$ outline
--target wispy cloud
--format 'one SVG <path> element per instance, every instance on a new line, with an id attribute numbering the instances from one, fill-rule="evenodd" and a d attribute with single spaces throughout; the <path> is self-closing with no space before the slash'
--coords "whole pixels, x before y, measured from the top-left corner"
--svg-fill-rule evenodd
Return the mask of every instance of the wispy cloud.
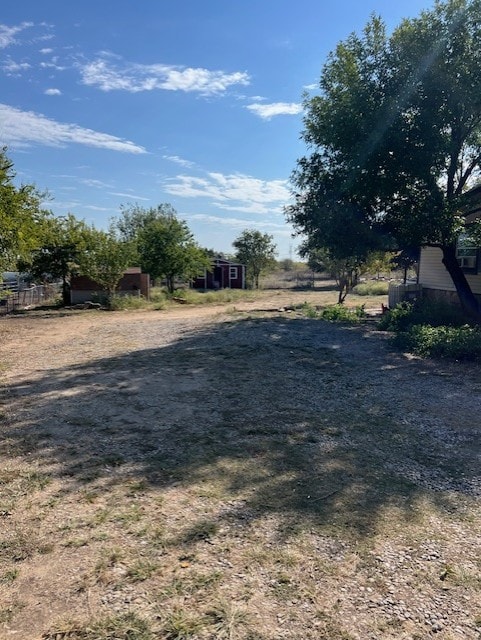
<path id="1" fill-rule="evenodd" d="M 41 50 L 40 48 L 40 53 L 46 55 L 52 53 L 54 50 L 51 48 L 42 48 Z"/>
<path id="2" fill-rule="evenodd" d="M 145 65 L 132 63 L 123 63 L 113 56 L 106 55 L 80 67 L 82 82 L 86 85 L 97 87 L 103 91 L 123 90 L 133 93 L 156 90 L 163 90 L 193 92 L 206 96 L 224 94 L 229 87 L 236 85 L 248 85 L 250 81 L 249 75 L 245 72 L 237 72 L 229 73 L 224 71 L 160 64 Z"/>
<path id="3" fill-rule="evenodd" d="M 11 76 L 19 76 L 25 71 L 31 68 L 31 65 L 27 62 L 22 62 L 18 63 L 10 58 L 8 58 L 0 65 L 5 74 Z"/>
<path id="4" fill-rule="evenodd" d="M 42 115 L 30 111 L 26 112 L 4 104 L 0 104 L 0 138 L 5 144 L 18 147 L 23 147 L 38 144 L 48 146 L 65 146 L 72 143 L 115 151 L 139 154 L 146 153 L 146 149 L 130 141 L 122 139 L 112 135 L 84 128 L 74 124 L 59 123 Z"/>
<path id="5" fill-rule="evenodd" d="M 288 202 L 290 195 L 286 180 L 276 180 L 266 181 L 241 174 L 225 175 L 213 172 L 207 174 L 208 178 L 202 178 L 184 175 L 180 175 L 175 178 L 165 181 L 164 190 L 171 195 L 189 198 L 196 197 L 202 197 L 209 198 L 214 206 L 224 209 L 241 211 L 247 213 L 256 213 L 263 214 L 275 212 Z"/>
<path id="6" fill-rule="evenodd" d="M 302 104 L 296 103 L 275 102 L 277 103 L 264 104 L 254 103 L 250 105 L 246 106 L 246 108 L 262 119 L 269 120 L 273 117 L 281 115 L 296 115 L 302 112 L 303 108 Z"/>
<path id="7" fill-rule="evenodd" d="M 84 179 L 80 180 L 80 182 L 85 185 L 91 187 L 102 189 L 110 189 L 114 188 L 112 184 L 109 184 L 99 180 L 95 179 Z"/>
<path id="8" fill-rule="evenodd" d="M 192 162 L 175 155 L 163 155 L 162 158 L 169 161 L 187 168 L 191 168 L 195 166 L 195 163 Z"/>
<path id="9" fill-rule="evenodd" d="M 53 88 L 48 88 L 50 89 L 46 89 L 44 92 L 45 95 L 56 96 L 62 95 L 62 93 L 59 89 Z"/>
<path id="10" fill-rule="evenodd" d="M 189 220 L 203 222 L 209 224 L 229 226 L 237 229 L 254 228 L 269 230 L 277 233 L 275 235 L 289 237 L 292 235 L 292 229 L 285 223 L 276 223 L 268 221 L 254 221 L 246 219 L 227 217 L 215 216 L 207 214 L 195 214 L 191 215 L 183 215 L 184 218 Z"/>
<path id="11" fill-rule="evenodd" d="M 118 197 L 127 198 L 135 201 L 139 200 L 144 201 L 149 201 L 150 199 L 151 198 L 143 197 L 129 193 L 115 192 L 109 192 L 109 195 L 117 196 Z"/>
<path id="12" fill-rule="evenodd" d="M 34 26 L 34 24 L 30 22 L 24 22 L 19 25 L 15 26 L 8 26 L 0 23 L 0 49 L 6 48 L 11 45 L 16 43 L 16 35 L 24 30 Z"/>
<path id="13" fill-rule="evenodd" d="M 319 85 L 316 83 L 311 83 L 313 84 L 304 85 L 304 89 L 309 91 L 317 89 Z"/>

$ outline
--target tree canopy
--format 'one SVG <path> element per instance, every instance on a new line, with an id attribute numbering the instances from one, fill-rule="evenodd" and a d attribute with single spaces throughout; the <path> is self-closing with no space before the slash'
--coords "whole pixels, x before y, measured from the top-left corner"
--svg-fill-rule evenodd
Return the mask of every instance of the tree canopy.
<path id="1" fill-rule="evenodd" d="M 480 317 L 480 309 L 456 258 L 456 240 L 464 224 L 463 213 L 467 205 L 466 191 L 479 180 L 481 165 L 481 0 L 445 0 L 415 18 L 403 20 L 389 37 L 381 18 L 373 16 L 361 35 L 353 34 L 330 54 L 321 74 L 319 95 L 306 99 L 303 137 L 311 153 L 300 159 L 293 175 L 294 203 L 287 211 L 288 217 L 298 231 L 305 234 L 314 247 L 327 248 L 335 258 L 346 256 L 351 246 L 366 252 L 391 246 L 394 239 L 400 249 L 423 245 L 439 247 L 446 267 L 456 287 L 462 304 L 471 314 Z"/>
<path id="2" fill-rule="evenodd" d="M 259 278 L 261 273 L 275 264 L 276 246 L 273 242 L 273 236 L 261 233 L 259 230 L 251 229 L 245 229 L 233 243 L 233 245 L 236 250 L 236 259 L 240 262 L 246 265 L 246 274 L 248 283 L 254 288 L 259 288 Z"/>
<path id="3" fill-rule="evenodd" d="M 76 218 L 71 214 L 62 217 L 48 216 L 43 221 L 38 236 L 38 247 L 31 251 L 19 264 L 20 269 L 28 272 L 37 280 L 43 281 L 48 280 L 62 280 L 63 303 L 69 304 L 70 298 L 69 290 L 71 276 L 78 272 L 80 259 L 91 248 L 93 236 L 91 228 L 83 221 Z"/>
<path id="4" fill-rule="evenodd" d="M 197 245 L 185 221 L 178 219 L 176 210 L 169 204 L 161 204 L 156 208 L 145 209 L 137 205 L 126 208 L 122 211 L 122 216 L 117 225 L 122 237 L 132 240 L 135 244 L 138 257 L 143 270 L 149 273 L 153 279 L 165 277 L 169 291 L 173 293 L 176 278 L 191 279 L 198 273 L 210 265 L 206 252 Z"/>
<path id="5" fill-rule="evenodd" d="M 0 154 L 0 271 L 10 268 L 16 268 L 17 260 L 27 256 L 29 251 L 37 245 L 42 222 L 48 214 L 41 206 L 42 195 L 34 185 L 26 185 L 16 186 L 14 182 L 15 176 L 13 164 L 7 156 L 6 148 L 2 148 Z"/>

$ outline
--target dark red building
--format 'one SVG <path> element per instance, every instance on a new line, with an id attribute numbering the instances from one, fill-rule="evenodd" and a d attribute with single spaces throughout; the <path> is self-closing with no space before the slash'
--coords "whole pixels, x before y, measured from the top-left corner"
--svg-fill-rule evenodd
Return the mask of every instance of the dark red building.
<path id="1" fill-rule="evenodd" d="M 204 275 L 196 277 L 193 281 L 192 288 L 201 289 L 211 289 L 215 290 L 227 288 L 246 289 L 246 266 L 223 258 L 215 258 L 212 262 L 211 269 L 205 270 Z"/>
<path id="2" fill-rule="evenodd" d="M 125 295 L 140 295 L 149 300 L 150 292 L 150 283 L 149 275 L 141 272 L 140 267 L 131 267 L 126 270 L 117 287 L 117 293 Z M 83 303 L 96 298 L 105 292 L 101 286 L 86 276 L 73 276 L 71 279 L 71 288 L 70 292 L 71 304 Z"/>

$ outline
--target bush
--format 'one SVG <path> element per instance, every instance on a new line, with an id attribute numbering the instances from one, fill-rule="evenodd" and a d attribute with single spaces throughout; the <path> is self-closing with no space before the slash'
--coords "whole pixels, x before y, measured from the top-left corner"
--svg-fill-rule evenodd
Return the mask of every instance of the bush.
<path id="1" fill-rule="evenodd" d="M 389 283 L 385 281 L 372 281 L 370 282 L 360 283 L 353 288 L 352 293 L 360 296 L 377 295 L 387 295 L 389 288 Z"/>
<path id="2" fill-rule="evenodd" d="M 396 346 L 424 357 L 432 357 L 447 358 L 459 360 L 481 360 L 481 332 L 479 328 L 466 325 L 459 327 L 420 325 L 413 325 L 408 330 L 399 333 L 394 339 Z"/>
<path id="3" fill-rule="evenodd" d="M 364 306 L 360 306 L 353 308 L 346 307 L 343 305 L 333 305 L 319 310 L 308 303 L 306 301 L 300 308 L 304 315 L 309 318 L 315 318 L 333 322 L 356 322 L 366 317 Z"/>
<path id="4" fill-rule="evenodd" d="M 327 307 L 321 311 L 321 318 L 328 321 L 355 322 L 366 317 L 364 306 L 360 306 L 353 308 L 349 308 L 339 304 Z"/>
<path id="5" fill-rule="evenodd" d="M 439 327 L 443 326 L 454 327 L 460 327 L 466 324 L 467 320 L 460 309 L 453 305 L 443 303 L 424 300 L 417 303 L 403 302 L 399 304 L 383 316 L 379 323 L 378 328 L 384 330 L 398 332 L 407 330 L 411 327 L 417 325 L 429 325 L 433 327 Z"/>

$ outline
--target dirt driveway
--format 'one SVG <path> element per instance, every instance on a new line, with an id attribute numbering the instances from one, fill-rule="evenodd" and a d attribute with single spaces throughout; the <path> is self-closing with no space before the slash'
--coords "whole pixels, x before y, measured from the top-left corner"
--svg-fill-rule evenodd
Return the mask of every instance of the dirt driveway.
<path id="1" fill-rule="evenodd" d="M 2 434 L 0 448 L 0 638 L 89 640 L 115 638 L 131 640 L 209 638 L 349 640 L 387 638 L 481 638 L 481 487 L 480 368 L 427 362 L 391 351 L 386 335 L 376 331 L 372 320 L 358 326 L 330 324 L 278 309 L 300 302 L 307 294 L 282 293 L 227 308 L 199 307 L 157 312 L 83 312 L 18 316 L 0 320 L 2 379 Z"/>

